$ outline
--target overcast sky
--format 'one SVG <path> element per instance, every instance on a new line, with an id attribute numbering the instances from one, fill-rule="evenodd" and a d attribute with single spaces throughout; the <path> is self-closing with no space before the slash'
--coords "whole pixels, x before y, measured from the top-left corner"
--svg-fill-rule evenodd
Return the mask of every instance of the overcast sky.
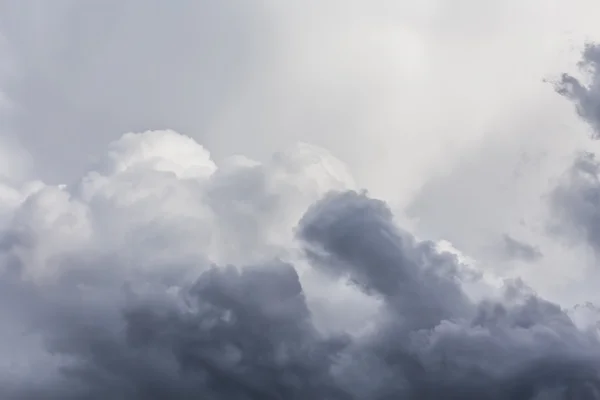
<path id="1" fill-rule="evenodd" d="M 10 399 L 158 399 L 202 395 L 222 399 L 383 399 L 388 397 L 434 399 L 442 392 L 471 399 L 600 399 L 600 384 L 585 372 L 600 366 L 599 332 L 586 330 L 597 322 L 600 239 L 600 63 L 600 3 L 594 0 L 308 0 L 300 2 L 272 0 L 85 0 L 0 0 L 0 339 L 0 351 L 11 354 L 0 368 L 0 397 Z M 443 359 L 455 366 L 456 374 L 439 366 Z M 262 351 L 273 357 L 257 362 Z"/>

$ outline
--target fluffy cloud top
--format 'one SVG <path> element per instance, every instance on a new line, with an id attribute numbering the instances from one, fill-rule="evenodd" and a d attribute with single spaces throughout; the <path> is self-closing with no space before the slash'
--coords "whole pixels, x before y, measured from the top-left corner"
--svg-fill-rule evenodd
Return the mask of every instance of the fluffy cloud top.
<path id="1" fill-rule="evenodd" d="M 20 200 L 3 202 L 13 217 L 5 221 L 2 237 L 2 345 L 23 348 L 3 361 L 0 394 L 7 399 L 161 399 L 203 397 L 219 399 L 382 399 L 386 398 L 429 399 L 441 398 L 494 399 L 598 398 L 599 343 L 596 329 L 575 323 L 560 307 L 542 299 L 520 282 L 505 282 L 499 291 L 459 257 L 398 227 L 386 203 L 353 190 L 353 183 L 343 164 L 321 149 L 302 145 L 276 155 L 264 165 L 238 156 L 217 167 L 204 148 L 191 139 L 171 131 L 154 131 L 127 135 L 110 145 L 108 155 L 73 185 L 15 188 Z M 347 306 L 361 300 L 372 305 L 353 310 L 364 329 L 351 329 L 353 322 L 343 317 Z M 487 289 L 487 296 L 472 296 L 472 285 Z M 342 297 L 338 304 L 327 300 Z"/>

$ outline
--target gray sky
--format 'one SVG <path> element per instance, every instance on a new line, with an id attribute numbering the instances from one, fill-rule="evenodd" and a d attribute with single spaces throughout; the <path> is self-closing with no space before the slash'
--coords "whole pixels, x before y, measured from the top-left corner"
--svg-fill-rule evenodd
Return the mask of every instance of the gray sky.
<path id="1" fill-rule="evenodd" d="M 0 0 L 0 304 L 0 334 L 0 351 L 12 355 L 0 368 L 0 397 L 10 399 L 159 399 L 202 394 L 222 399 L 293 398 L 382 399 L 390 395 L 429 400 L 449 392 L 466 399 L 600 398 L 597 380 L 589 372 L 599 369 L 597 267 L 600 168 L 597 163 L 600 92 L 598 2 L 593 0 L 310 0 L 306 1 L 104 0 Z"/>

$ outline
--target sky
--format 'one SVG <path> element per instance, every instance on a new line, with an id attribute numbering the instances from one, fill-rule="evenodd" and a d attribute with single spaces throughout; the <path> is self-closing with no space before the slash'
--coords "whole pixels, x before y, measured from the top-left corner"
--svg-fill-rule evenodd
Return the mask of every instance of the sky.
<path id="1" fill-rule="evenodd" d="M 600 3 L 592 0 L 307 0 L 302 2 L 207 0 L 0 0 L 0 353 L 0 398 L 11 400 L 96 399 L 338 399 L 361 400 L 453 398 L 503 400 L 600 399 L 600 295 L 597 291 L 600 239 Z"/>

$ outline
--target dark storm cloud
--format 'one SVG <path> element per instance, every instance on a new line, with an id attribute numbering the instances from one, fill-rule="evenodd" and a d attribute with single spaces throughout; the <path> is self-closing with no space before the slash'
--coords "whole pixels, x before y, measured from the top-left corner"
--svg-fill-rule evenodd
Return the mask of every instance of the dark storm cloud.
<path id="1" fill-rule="evenodd" d="M 0 370 L 0 398 L 10 400 L 150 400 L 185 399 L 238 400 L 394 400 L 535 400 L 600 399 L 600 345 L 597 332 L 579 329 L 561 307 L 538 296 L 521 281 L 506 281 L 501 294 L 464 268 L 455 255 L 440 252 L 434 242 L 420 240 L 398 226 L 387 203 L 349 190 L 345 171 L 327 155 L 306 146 L 263 165 L 240 158 L 224 169 L 214 164 L 201 146 L 171 131 L 127 135 L 111 148 L 108 162 L 72 185 L 14 189 L 17 200 L 0 197 L 0 211 L 10 217 L 0 233 L 0 348 L 7 361 Z M 62 168 L 72 168 L 109 134 L 142 128 L 139 124 L 204 129 L 249 69 L 260 42 L 261 8 L 223 2 L 183 2 L 173 6 L 157 1 L 93 1 L 88 8 L 67 0 L 48 6 L 43 0 L 27 4 L 0 0 L 0 29 L 15 47 L 22 74 L 5 89 L 21 109 L 11 122 L 45 167 L 56 154 L 68 158 Z M 591 243 L 596 243 L 598 165 L 588 155 L 580 160 L 555 200 L 562 216 Z M 365 320 L 363 331 L 327 333 L 316 323 L 319 301 L 309 302 L 310 272 L 322 278 L 326 301 L 341 284 L 381 306 L 373 313 L 352 309 Z M 598 126 L 594 88 L 566 75 L 558 90 L 576 101 L 580 114 Z M 532 257 L 531 248 L 513 239 L 506 244 L 519 257 Z M 39 15 L 56 12 L 55 24 L 31 23 Z M 489 298 L 475 299 L 466 286 L 479 285 Z M 189 99 L 174 102 L 180 92 L 193 93 Z M 330 311 L 328 325 L 343 325 Z M 296 236 L 291 239 L 288 224 L 296 225 Z M 87 131 L 95 140 L 82 140 Z M 585 56 L 594 61 L 594 49 Z"/>
<path id="2" fill-rule="evenodd" d="M 593 134 L 594 138 L 600 138 L 600 46 L 595 44 L 588 44 L 583 53 L 583 59 L 580 63 L 580 67 L 588 76 L 590 80 L 588 84 L 573 76 L 568 74 L 563 74 L 562 78 L 556 85 L 557 92 L 565 96 L 574 102 L 578 113 L 584 120 L 588 122 L 593 130 Z"/>
<path id="3" fill-rule="evenodd" d="M 209 268 L 192 284 L 181 283 L 182 290 L 174 293 L 159 281 L 134 282 L 123 289 L 100 286 L 88 288 L 61 283 L 41 291 L 30 285 L 26 296 L 40 314 L 33 319 L 48 351 L 65 357 L 57 378 L 36 385 L 11 383 L 2 393 L 6 399 L 189 399 L 194 398 L 229 399 L 468 399 L 479 400 L 598 399 L 599 345 L 596 338 L 578 330 L 561 308 L 538 297 L 519 282 L 507 284 L 504 300 L 475 303 L 462 291 L 460 267 L 451 255 L 437 253 L 430 242 L 421 242 L 395 226 L 392 214 L 384 203 L 353 191 L 329 195 L 309 208 L 298 228 L 298 236 L 302 240 L 312 265 L 335 279 L 344 279 L 383 301 L 385 312 L 376 321 L 375 329 L 359 336 L 323 335 L 315 328 L 295 266 L 279 261 L 257 266 Z M 18 284 L 13 291 L 27 290 Z"/>
<path id="4" fill-rule="evenodd" d="M 596 397 L 598 358 L 589 358 L 578 350 L 579 346 L 597 346 L 596 342 L 578 333 L 568 316 L 558 306 L 534 296 L 521 283 L 507 285 L 506 299 L 518 300 L 510 306 L 491 303 L 474 304 L 469 302 L 457 282 L 460 278 L 459 268 L 446 257 L 433 252 L 431 244 L 417 241 L 394 226 L 391 213 L 383 203 L 352 192 L 331 197 L 316 205 L 303 220 L 301 234 L 310 244 L 310 255 L 323 267 L 345 277 L 369 293 L 381 296 L 389 308 L 389 320 L 362 350 L 377 354 L 388 375 L 397 377 L 375 389 L 376 396 L 367 398 L 387 398 L 391 396 L 414 399 L 460 398 L 465 399 L 533 399 L 547 391 L 560 393 L 557 398 L 571 398 L 572 393 Z M 538 343 L 530 342 L 535 337 Z"/>
<path id="5" fill-rule="evenodd" d="M 89 321 L 89 325 L 76 323 L 82 316 L 66 315 L 70 320 L 59 321 L 63 328 L 55 326 L 50 342 L 51 350 L 73 356 L 73 362 L 62 371 L 73 387 L 79 387 L 69 396 L 81 399 L 182 399 L 198 397 L 221 399 L 299 399 L 327 395 L 331 398 L 343 398 L 332 385 L 327 372 L 339 343 L 320 340 L 312 327 L 296 272 L 290 265 L 280 263 L 261 267 L 248 267 L 241 271 L 234 267 L 208 270 L 179 298 L 184 304 L 179 309 L 165 298 L 143 299 L 132 294 L 122 312 L 121 326 L 115 321 Z"/>
<path id="6" fill-rule="evenodd" d="M 384 202 L 370 199 L 364 195 L 350 192 L 329 197 L 313 207 L 302 220 L 300 234 L 305 241 L 313 246 L 308 252 L 319 267 L 338 275 L 346 276 L 368 293 L 383 297 L 388 303 L 400 308 L 404 318 L 410 319 L 415 329 L 430 328 L 444 318 L 450 318 L 465 312 L 467 304 L 457 285 L 450 278 L 456 273 L 453 260 L 440 255 L 434 251 L 433 243 L 425 242 L 418 243 L 411 235 L 396 228 L 392 220 L 392 214 Z"/>

